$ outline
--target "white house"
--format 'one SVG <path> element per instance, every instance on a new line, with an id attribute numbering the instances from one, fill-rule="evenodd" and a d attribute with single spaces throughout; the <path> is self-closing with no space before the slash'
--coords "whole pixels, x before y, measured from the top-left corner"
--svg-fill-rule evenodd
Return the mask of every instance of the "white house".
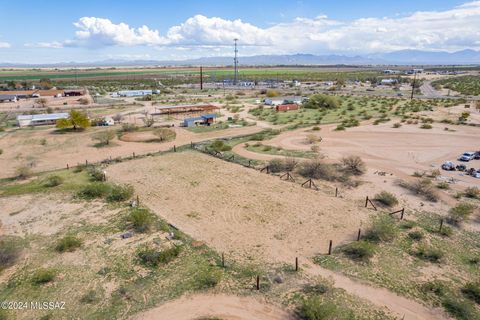
<path id="1" fill-rule="evenodd" d="M 115 122 L 113 118 L 111 117 L 107 117 L 109 116 L 105 117 L 104 117 L 103 121 L 104 125 L 108 126 L 112 126 L 115 125 Z"/>
<path id="2" fill-rule="evenodd" d="M 381 81 L 381 85 L 393 85 L 397 83 L 398 82 L 397 79 L 382 79 Z"/>
<path id="3" fill-rule="evenodd" d="M 12 102 L 16 102 L 18 98 L 17 97 L 16 95 L 4 94 L 0 94 L 0 102 L 6 102 L 4 101 Z"/>
<path id="4" fill-rule="evenodd" d="M 292 104 L 302 104 L 304 98 L 300 96 L 286 96 L 284 97 L 279 97 L 267 98 L 264 100 L 264 104 L 267 105 L 272 105 L 274 106 L 287 103 Z"/>
<path id="5" fill-rule="evenodd" d="M 56 124 L 56 121 L 60 119 L 67 119 L 69 115 L 68 113 L 53 113 L 49 114 L 45 114 L 27 115 L 18 115 L 17 118 L 17 123 L 19 127 L 33 126 L 44 125 L 51 125 Z"/>

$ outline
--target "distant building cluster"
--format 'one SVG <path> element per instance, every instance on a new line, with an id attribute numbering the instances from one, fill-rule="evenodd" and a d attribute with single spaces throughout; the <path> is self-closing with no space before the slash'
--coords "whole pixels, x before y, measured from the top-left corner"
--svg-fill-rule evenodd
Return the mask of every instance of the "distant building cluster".
<path id="1" fill-rule="evenodd" d="M 83 89 L 67 90 L 56 90 L 58 89 L 42 90 L 37 89 L 35 90 L 29 90 L 7 91 L 0 91 L 0 102 L 15 102 L 21 99 L 35 98 L 46 97 L 60 97 L 77 96 L 81 96 L 85 94 L 85 92 Z"/>
<path id="2" fill-rule="evenodd" d="M 120 91 L 111 93 L 111 97 L 139 97 L 156 94 L 158 94 L 161 92 L 158 90 L 122 90 Z"/>

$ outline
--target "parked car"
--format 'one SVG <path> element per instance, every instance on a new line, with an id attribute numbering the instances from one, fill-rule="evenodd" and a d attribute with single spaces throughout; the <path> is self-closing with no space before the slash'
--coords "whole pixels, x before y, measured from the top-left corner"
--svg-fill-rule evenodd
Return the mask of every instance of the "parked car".
<path id="1" fill-rule="evenodd" d="M 475 152 L 474 159 L 476 160 L 480 160 L 480 151 L 476 151 L 478 152 Z"/>
<path id="2" fill-rule="evenodd" d="M 467 162 L 473 160 L 475 156 L 475 152 L 466 152 L 464 153 L 460 156 L 458 160 L 461 161 L 463 161 Z"/>
<path id="3" fill-rule="evenodd" d="M 466 170 L 466 166 L 462 164 L 459 164 L 461 165 L 457 165 L 456 168 L 455 166 L 456 170 L 461 171 L 462 171 L 462 172 Z"/>
<path id="4" fill-rule="evenodd" d="M 449 161 L 446 161 L 448 162 L 443 163 L 441 167 L 443 170 L 450 171 L 455 171 L 455 166 L 453 162 Z"/>

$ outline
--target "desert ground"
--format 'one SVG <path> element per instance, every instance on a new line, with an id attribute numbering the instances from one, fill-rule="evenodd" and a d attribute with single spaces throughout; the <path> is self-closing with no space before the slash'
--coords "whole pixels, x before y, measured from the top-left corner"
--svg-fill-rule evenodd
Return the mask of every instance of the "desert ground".
<path id="1" fill-rule="evenodd" d="M 461 172 L 438 170 L 444 161 L 455 161 L 464 151 L 480 151 L 480 117 L 477 110 L 469 109 L 468 123 L 455 122 L 466 110 L 464 102 L 447 106 L 425 99 L 433 108 L 409 113 L 405 120 L 394 110 L 409 103 L 390 88 L 378 88 L 378 97 L 341 97 L 345 103 L 335 111 L 304 110 L 277 114 L 267 106 L 268 115 L 255 115 L 259 93 L 253 90 L 201 93 L 194 87 L 182 86 L 167 94 L 164 101 L 138 101 L 131 97 L 107 106 L 91 103 L 86 110 L 90 116 L 123 116 L 122 123 L 111 127 L 94 127 L 76 132 L 58 130 L 52 126 L 33 128 L 8 128 L 0 133 L 0 238 L 22 243 L 16 262 L 0 270 L 0 299 L 13 297 L 46 298 L 64 297 L 71 309 L 57 313 L 42 312 L 45 319 L 61 319 L 83 314 L 92 319 L 103 319 L 110 314 L 115 319 L 300 319 L 300 307 L 310 298 L 319 298 L 324 305 L 335 304 L 337 315 L 359 312 L 359 319 L 465 319 L 453 314 L 447 303 L 452 296 L 469 310 L 472 319 L 480 313 L 480 309 L 463 295 L 462 286 L 479 276 L 477 259 L 480 224 L 479 198 L 475 194 L 480 180 Z M 156 116 L 152 127 L 143 124 L 143 118 L 169 99 L 173 101 L 211 101 L 220 107 L 217 120 L 223 127 L 179 128 L 180 116 Z M 361 158 L 363 169 L 358 175 L 332 179 L 314 178 L 317 191 L 301 185 L 308 178 L 297 169 L 307 162 L 317 162 L 343 173 L 342 160 L 352 156 Z M 377 241 L 367 239 L 376 221 L 387 216 L 394 239 Z M 295 181 L 282 180 L 283 171 L 271 174 L 263 170 L 274 160 L 282 161 L 295 160 L 297 167 L 290 172 Z M 433 201 L 402 186 L 401 182 L 415 183 L 427 179 L 437 196 Z M 457 225 L 449 222 L 452 209 L 462 203 L 472 207 L 470 216 Z M 148 259 L 177 248 L 178 252 L 155 265 L 141 259 L 144 248 L 155 251 Z M 351 258 L 346 250 L 356 244 L 366 246 L 372 256 L 366 261 Z M 55 270 L 55 278 L 44 284 L 32 283 L 32 274 L 41 269 Z M 416 252 L 422 247 L 439 249 L 444 256 L 439 261 L 427 260 Z M 82 242 L 70 251 L 58 251 L 57 244 L 71 234 Z M 131 220 L 137 209 L 147 215 L 148 228 L 139 230 Z M 155 130 L 168 127 L 176 136 L 167 142 L 150 141 L 156 138 Z M 96 145 L 95 135 L 106 130 L 115 131 L 115 137 L 106 145 Z M 397 200 L 393 205 L 384 205 L 375 197 L 386 191 Z M 442 282 L 443 297 L 424 289 L 428 285 L 437 285 L 437 280 Z M 32 319 L 38 316 L 30 312 L 14 314 L 15 319 Z M 338 130 L 339 124 L 358 118 L 358 124 Z M 125 189 L 126 195 L 109 198 L 116 187 Z M 121 125 L 137 125 L 134 131 L 122 131 Z M 32 170 L 21 178 L 18 173 L 22 166 Z M 421 128 L 422 119 L 427 119 L 433 128 Z M 480 160 L 472 160 L 468 165 L 480 169 Z M 212 151 L 217 142 L 227 147 L 218 151 Z M 292 90 L 286 89 L 280 93 L 293 95 Z M 293 269 L 297 258 L 299 270 Z"/>

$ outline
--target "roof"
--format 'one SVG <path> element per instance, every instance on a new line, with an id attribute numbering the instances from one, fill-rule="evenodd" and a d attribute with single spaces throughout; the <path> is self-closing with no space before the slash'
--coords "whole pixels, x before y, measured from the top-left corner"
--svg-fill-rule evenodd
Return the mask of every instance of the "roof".
<path id="1" fill-rule="evenodd" d="M 294 103 L 288 103 L 286 104 L 281 104 L 276 107 L 298 107 L 298 105 Z"/>
<path id="2" fill-rule="evenodd" d="M 53 113 L 51 114 L 46 114 L 26 115 L 18 115 L 17 118 L 18 121 L 23 120 L 39 121 L 54 120 L 68 118 L 69 113 Z"/>
<path id="3" fill-rule="evenodd" d="M 203 120 L 203 118 L 201 117 L 193 117 L 191 118 L 186 118 L 185 117 L 184 122 L 189 122 L 199 120 Z"/>
<path id="4" fill-rule="evenodd" d="M 0 94 L 0 100 L 11 100 L 17 97 L 17 95 L 7 94 Z"/>
<path id="5" fill-rule="evenodd" d="M 186 105 L 168 106 L 159 106 L 155 108 L 160 110 L 164 109 L 170 109 L 193 108 L 204 108 L 219 109 L 219 107 L 209 104 L 201 104 L 197 105 Z"/>
<path id="6" fill-rule="evenodd" d="M 304 98 L 300 96 L 285 96 L 283 97 L 277 97 L 267 98 L 265 99 L 276 100 L 301 100 Z"/>
<path id="7" fill-rule="evenodd" d="M 217 117 L 216 114 L 204 114 L 206 115 L 201 115 L 201 118 L 208 119 L 216 118 Z"/>

